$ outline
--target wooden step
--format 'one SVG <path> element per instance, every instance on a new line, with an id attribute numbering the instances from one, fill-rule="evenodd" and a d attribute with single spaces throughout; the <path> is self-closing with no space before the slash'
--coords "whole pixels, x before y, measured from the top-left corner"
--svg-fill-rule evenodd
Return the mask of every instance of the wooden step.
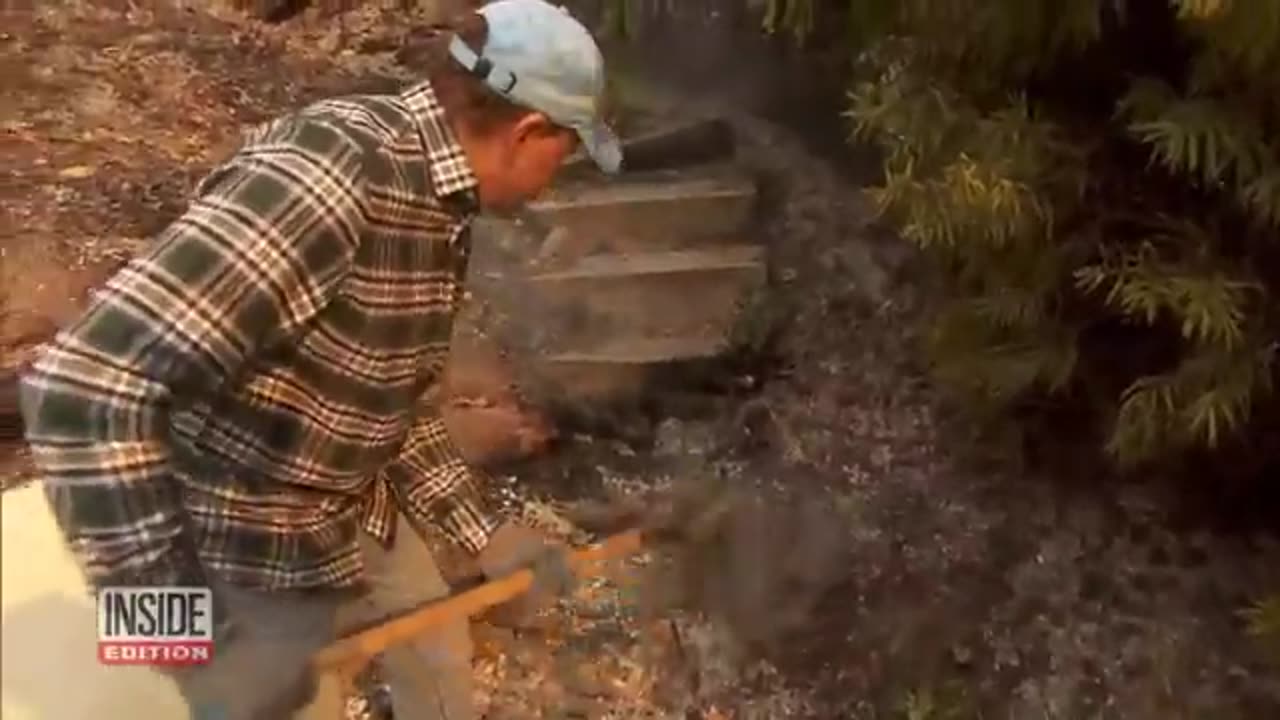
<path id="1" fill-rule="evenodd" d="M 528 207 L 528 218 L 548 235 L 555 234 L 570 256 L 577 257 L 596 253 L 649 251 L 685 248 L 695 245 L 703 238 L 731 236 L 741 231 L 748 223 L 755 205 L 757 191 L 754 178 L 738 169 L 719 167 L 695 172 L 683 170 L 657 171 L 624 176 L 609 182 L 590 181 L 565 183 Z"/>
<path id="2" fill-rule="evenodd" d="M 477 250 L 472 270 L 474 296 L 491 308 L 480 328 L 512 352 L 511 379 L 517 394 L 540 408 L 551 408 L 563 400 L 609 403 L 634 397 L 656 379 L 671 382 L 664 368 L 714 359 L 725 353 L 746 303 L 767 280 L 765 251 L 749 234 L 758 195 L 754 175 L 731 163 L 674 169 L 629 170 L 614 178 L 572 173 L 518 218 L 487 218 L 476 226 Z M 699 137 L 710 139 L 725 129 L 716 123 L 690 122 L 682 131 L 660 130 L 630 139 L 645 168 L 663 168 Z M 479 385 L 464 372 L 454 371 L 454 386 Z M 708 160 L 731 151 L 722 146 L 706 151 Z M 505 396 L 502 389 L 488 386 L 486 395 Z"/>
<path id="3" fill-rule="evenodd" d="M 551 355 L 540 363 L 537 374 L 552 388 L 558 403 L 573 404 L 616 401 L 632 399 L 644 393 L 656 371 L 676 363 L 714 359 L 726 351 L 728 342 L 722 337 L 670 337 L 634 340 L 614 339 L 593 349 Z"/>
<path id="4" fill-rule="evenodd" d="M 531 282 L 546 286 L 577 282 L 590 282 L 694 273 L 725 272 L 759 268 L 763 264 L 764 252 L 762 246 L 747 244 L 732 244 L 720 247 L 704 249 L 661 251 L 644 253 L 596 255 L 583 258 L 568 268 L 531 276 Z"/>
<path id="5" fill-rule="evenodd" d="M 736 245 L 704 250 L 587 257 L 566 270 L 531 277 L 532 294 L 553 344 L 549 351 L 599 346 L 614 338 L 634 340 L 668 337 L 699 337 L 723 335 L 737 318 L 743 300 L 766 282 L 766 271 L 763 248 L 749 245 Z"/>

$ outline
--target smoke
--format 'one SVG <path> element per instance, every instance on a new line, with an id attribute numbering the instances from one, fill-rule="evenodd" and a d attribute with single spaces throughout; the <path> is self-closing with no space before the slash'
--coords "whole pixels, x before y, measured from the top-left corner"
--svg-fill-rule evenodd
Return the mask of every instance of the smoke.
<path id="1" fill-rule="evenodd" d="M 782 62 L 786 53 L 782 45 L 761 32 L 761 0 L 640 0 L 629 0 L 627 36 L 622 38 L 607 25 L 607 2 L 578 0 L 567 4 L 577 16 L 598 29 L 613 74 L 653 84 L 691 96 L 752 112 L 774 106 L 794 78 L 787 79 Z"/>
<path id="2" fill-rule="evenodd" d="M 829 498 L 806 496 L 765 487 L 748 488 L 716 479 L 693 478 L 672 491 L 650 491 L 646 496 L 619 497 L 603 503 L 584 502 L 571 509 L 570 518 L 580 527 L 598 533 L 610 533 L 637 526 L 646 528 L 647 544 L 655 554 L 640 588 L 641 604 L 657 615 L 680 609 L 709 619 L 728 632 L 742 651 L 767 654 L 809 622 L 818 603 L 846 574 L 848 530 Z"/>

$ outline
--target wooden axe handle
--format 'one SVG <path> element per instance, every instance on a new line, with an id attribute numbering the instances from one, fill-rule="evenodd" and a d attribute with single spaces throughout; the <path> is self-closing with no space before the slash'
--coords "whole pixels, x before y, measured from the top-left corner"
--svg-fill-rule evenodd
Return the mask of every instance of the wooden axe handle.
<path id="1" fill-rule="evenodd" d="M 313 665 L 319 673 L 336 672 L 351 677 L 360 671 L 368 661 L 389 647 L 407 641 L 445 621 L 474 615 L 510 600 L 529 590 L 535 580 L 532 570 L 524 569 L 503 578 L 490 581 L 469 590 L 450 596 L 334 642 L 313 656 Z M 642 534 L 638 529 L 615 534 L 600 543 L 569 553 L 569 565 L 576 575 L 586 575 L 594 563 L 629 556 L 642 547 Z"/>

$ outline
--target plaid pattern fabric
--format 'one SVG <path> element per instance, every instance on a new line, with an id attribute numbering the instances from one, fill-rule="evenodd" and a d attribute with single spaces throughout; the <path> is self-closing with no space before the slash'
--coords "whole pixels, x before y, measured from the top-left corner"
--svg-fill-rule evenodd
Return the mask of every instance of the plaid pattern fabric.
<path id="1" fill-rule="evenodd" d="M 324 101 L 251 132 L 239 152 L 201 182 L 187 212 L 105 285 L 85 314 L 51 341 L 23 381 L 23 404 L 30 442 L 58 520 L 93 584 L 201 584 L 204 566 L 233 584 L 270 589 L 348 586 L 364 575 L 356 537 L 361 526 L 385 542 L 393 538 L 397 502 L 414 523 L 435 523 L 473 553 L 484 545 L 496 524 L 482 509 L 473 479 L 438 415 L 418 401 L 442 371 L 465 272 L 477 183 L 429 85 L 422 84 L 399 95 L 350 97 Z"/>

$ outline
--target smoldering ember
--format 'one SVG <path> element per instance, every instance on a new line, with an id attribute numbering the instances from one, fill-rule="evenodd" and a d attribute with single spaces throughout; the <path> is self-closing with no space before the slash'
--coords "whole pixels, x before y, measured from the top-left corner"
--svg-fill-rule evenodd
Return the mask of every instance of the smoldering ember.
<path id="1" fill-rule="evenodd" d="M 475 180 L 482 211 L 466 241 L 435 244 L 444 205 L 432 180 L 452 161 L 485 169 L 467 141 L 441 142 L 424 95 L 412 137 L 437 151 L 404 161 L 404 146 L 341 155 L 397 125 L 398 98 L 436 68 L 448 34 L 441 23 L 509 0 L 136 0 L 39 3 L 5 14 L 3 124 L 10 181 L 0 185 L 0 667 L 4 718 L 188 717 L 178 686 L 203 670 L 172 672 L 101 663 L 204 662 L 143 646 L 98 651 L 99 614 L 78 558 L 95 547 L 104 567 L 169 552 L 156 508 L 184 506 L 179 540 L 198 529 L 216 619 L 244 612 L 236 583 L 254 578 L 265 596 L 312 571 L 289 563 L 331 547 L 373 479 L 349 472 L 339 491 L 320 470 L 430 447 L 418 475 L 474 477 L 480 507 L 569 554 L 499 563 L 463 542 L 469 510 L 398 531 L 388 543 L 358 542 L 367 571 L 420 533 L 453 594 L 436 602 L 348 624 L 312 644 L 315 700 L 305 717 L 396 717 L 396 659 L 442 627 L 470 628 L 474 718 L 1280 718 L 1280 489 L 1273 370 L 1280 21 L 1246 3 L 962 0 L 948 7 L 886 0 L 568 1 L 566 12 L 590 32 L 604 55 L 603 118 L 621 139 L 622 172 L 605 174 L 585 149 L 571 151 L 547 191 L 502 213 L 488 207 L 492 172 Z M 154 373 L 168 373 L 192 347 L 171 339 L 220 333 L 245 319 L 206 310 L 233 304 L 238 273 L 266 277 L 291 220 L 344 204 L 344 171 L 375 189 L 361 219 L 423 235 L 401 254 L 437 264 L 447 255 L 466 283 L 403 288 L 375 270 L 334 292 L 338 320 L 300 299 L 265 336 L 309 317 L 286 343 L 222 386 L 202 378 L 236 345 L 225 333 L 164 390 L 132 360 L 155 356 Z M 251 164 L 291 156 L 290 144 L 337 138 L 263 124 L 330 98 L 355 97 L 323 122 L 357 128 L 325 151 L 344 159 L 291 191 L 298 196 L 163 337 L 122 330 L 191 295 L 173 278 L 202 276 L 229 225 L 244 225 L 243 207 L 203 234 L 202 255 L 174 263 L 170 284 L 147 285 L 131 314 L 86 310 L 125 285 L 132 259 L 164 256 L 156 243 L 202 191 L 225 211 L 240 170 L 225 170 L 237 150 L 256 147 Z M 327 450 L 309 446 L 287 472 L 316 473 L 304 491 L 268 479 L 284 465 L 254 454 L 295 427 L 209 422 L 201 431 L 190 408 L 251 386 L 249 408 L 313 408 Z M 274 697 L 293 704 L 282 641 L 254 646 L 234 623 L 216 627 L 211 656 L 255 668 L 228 698 L 204 698 L 228 710 Z M 447 360 L 405 383 L 418 400 L 380 396 L 369 379 L 400 362 L 379 337 L 344 361 L 342 342 L 306 343 L 295 338 L 449 332 Z M 248 436 L 224 482 L 180 482 L 151 468 L 184 460 L 134 441 L 157 428 L 208 444 Z M 502 92 L 503 60 L 527 74 L 552 44 L 527 41 L 545 22 L 573 47 L 588 47 L 555 19 L 530 21 L 531 31 L 486 20 L 491 68 L 479 86 Z M 98 367 L 96 383 L 120 395 L 72 418 L 58 413 L 76 395 L 69 359 L 58 376 L 39 361 L 51 347 Z M 283 636 L 325 614 L 306 592 L 269 625 Z M 582 142 L 555 123 L 529 125 L 544 158 Z M 94 508 L 78 519 L 99 524 L 68 544 L 63 521 L 74 503 Z M 418 490 L 359 505 L 362 519 L 384 500 L 408 516 Z M 299 259 L 297 280 L 253 297 L 311 293 Z M 540 598 L 547 607 L 525 623 L 502 613 Z M 395 449 L 348 441 L 400 430 Z M 430 319 L 395 317 L 396 292 Z M 202 585 L 176 569 L 150 585 Z M 345 367 L 307 385 L 297 368 Z M 365 421 L 402 404 L 407 412 L 382 426 Z M 447 446 L 419 418 L 434 416 L 447 428 Z M 415 564 L 412 594 L 434 582 Z M 132 535 L 111 523 L 142 517 Z"/>

